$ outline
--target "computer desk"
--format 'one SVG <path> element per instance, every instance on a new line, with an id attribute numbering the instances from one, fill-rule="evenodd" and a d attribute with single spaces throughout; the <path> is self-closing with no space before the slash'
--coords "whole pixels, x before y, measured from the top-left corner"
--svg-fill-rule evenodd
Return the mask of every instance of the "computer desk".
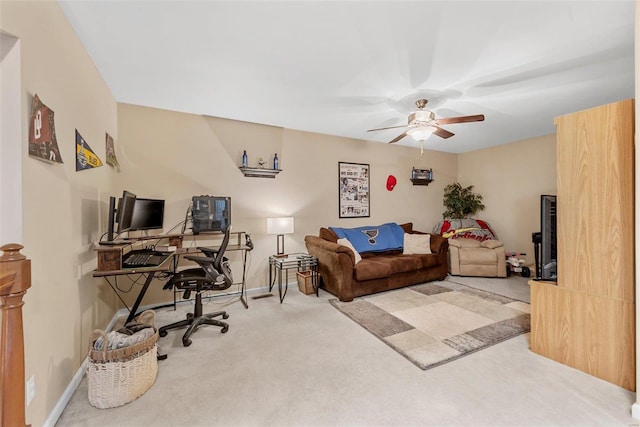
<path id="1" fill-rule="evenodd" d="M 129 314 L 125 322 L 125 324 L 133 320 L 138 313 L 138 309 L 151 283 L 158 272 L 168 272 L 172 271 L 174 255 L 170 255 L 160 266 L 147 267 L 125 268 L 117 270 L 105 271 L 94 271 L 93 276 L 96 277 L 104 277 L 110 286 L 124 305 L 129 309 Z M 108 279 L 109 276 L 118 276 L 133 275 L 135 274 L 141 274 L 146 276 L 145 282 L 142 287 L 132 307 L 130 309 L 128 306 L 120 296 L 118 291 Z"/>
<path id="2" fill-rule="evenodd" d="M 98 255 L 98 269 L 94 270 L 93 277 L 103 277 L 114 291 L 120 300 L 130 311 L 125 323 L 132 321 L 138 313 L 138 309 L 151 283 L 158 273 L 171 273 L 177 270 L 180 256 L 190 254 L 201 253 L 196 247 L 184 248 L 180 247 L 161 264 L 157 266 L 147 267 L 122 268 L 122 258 L 125 248 L 138 241 L 147 241 L 151 240 L 160 241 L 168 239 L 170 243 L 177 243 L 181 244 L 184 238 L 192 238 L 196 236 L 208 236 L 221 237 L 224 233 L 216 232 L 202 232 L 197 235 L 189 234 L 180 234 L 143 236 L 130 239 L 129 243 L 118 246 L 109 246 L 97 248 L 104 253 Z M 140 274 L 145 275 L 145 281 L 137 296 L 133 306 L 129 308 L 109 279 L 109 277 L 129 276 Z M 233 284 L 241 285 L 240 300 L 246 309 L 248 309 L 246 294 L 246 275 L 247 253 L 254 248 L 241 244 L 241 237 L 245 232 L 230 232 L 237 235 L 237 244 L 227 244 L 225 252 L 242 251 L 242 281 Z M 202 247 L 210 247 L 215 249 L 215 246 L 198 245 Z M 174 307 L 176 302 L 174 292 Z"/>

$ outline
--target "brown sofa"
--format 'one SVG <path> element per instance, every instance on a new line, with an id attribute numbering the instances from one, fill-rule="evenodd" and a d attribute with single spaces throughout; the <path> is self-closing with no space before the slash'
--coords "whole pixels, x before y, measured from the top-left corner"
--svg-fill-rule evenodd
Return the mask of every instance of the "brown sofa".
<path id="1" fill-rule="evenodd" d="M 361 253 L 362 260 L 356 264 L 356 256 L 350 248 L 337 244 L 338 236 L 332 230 L 322 227 L 319 232 L 319 236 L 305 236 L 305 243 L 309 254 L 318 258 L 319 268 L 323 288 L 345 302 L 351 301 L 356 297 L 435 280 L 442 280 L 447 277 L 448 269 L 447 260 L 448 240 L 439 235 L 430 233 L 430 247 L 432 254 L 416 255 L 404 255 L 401 250 L 394 250 L 376 253 Z M 428 234 L 413 230 L 413 223 L 400 224 L 405 233 L 416 234 Z"/>

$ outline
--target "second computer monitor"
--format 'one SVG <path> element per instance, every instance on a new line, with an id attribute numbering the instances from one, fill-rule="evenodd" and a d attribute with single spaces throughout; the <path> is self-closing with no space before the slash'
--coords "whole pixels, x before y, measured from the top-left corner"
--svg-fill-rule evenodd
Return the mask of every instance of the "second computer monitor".
<path id="1" fill-rule="evenodd" d="M 164 209 L 165 201 L 161 199 L 136 198 L 133 209 L 130 227 L 130 231 L 139 230 L 145 230 L 162 229 L 163 227 Z"/>
<path id="2" fill-rule="evenodd" d="M 122 197 L 119 201 L 116 217 L 117 224 L 118 222 L 117 233 L 119 234 L 130 229 L 134 206 L 136 198 L 136 195 L 128 191 L 124 190 Z"/>

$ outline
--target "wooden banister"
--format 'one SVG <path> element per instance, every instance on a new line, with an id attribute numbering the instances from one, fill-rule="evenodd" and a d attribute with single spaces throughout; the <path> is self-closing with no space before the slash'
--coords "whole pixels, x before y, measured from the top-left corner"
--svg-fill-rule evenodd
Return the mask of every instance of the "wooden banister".
<path id="1" fill-rule="evenodd" d="M 2 327 L 0 339 L 0 370 L 2 379 L 2 398 L 0 412 L 0 425 L 4 427 L 24 427 L 26 422 L 25 411 L 25 381 L 24 348 L 22 311 L 24 303 L 22 299 L 31 284 L 31 275 L 30 260 L 20 253 L 23 246 L 16 244 L 6 244 L 0 248 L 4 252 L 0 259 L 0 308 L 2 312 Z"/>

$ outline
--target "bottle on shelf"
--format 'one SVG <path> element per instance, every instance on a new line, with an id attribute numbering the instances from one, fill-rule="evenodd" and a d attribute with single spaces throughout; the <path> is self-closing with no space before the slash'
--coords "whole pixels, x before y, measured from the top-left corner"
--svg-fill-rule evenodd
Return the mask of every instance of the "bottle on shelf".
<path id="1" fill-rule="evenodd" d="M 277 153 L 275 153 L 273 161 L 273 168 L 274 170 L 278 170 L 279 168 L 279 162 L 278 158 Z"/>
<path id="2" fill-rule="evenodd" d="M 416 178 L 416 171 L 415 167 L 412 167 L 411 178 L 412 180 Z"/>
<path id="3" fill-rule="evenodd" d="M 248 159 L 247 155 L 246 150 L 243 151 L 242 160 L 242 167 L 247 167 L 248 165 Z"/>

